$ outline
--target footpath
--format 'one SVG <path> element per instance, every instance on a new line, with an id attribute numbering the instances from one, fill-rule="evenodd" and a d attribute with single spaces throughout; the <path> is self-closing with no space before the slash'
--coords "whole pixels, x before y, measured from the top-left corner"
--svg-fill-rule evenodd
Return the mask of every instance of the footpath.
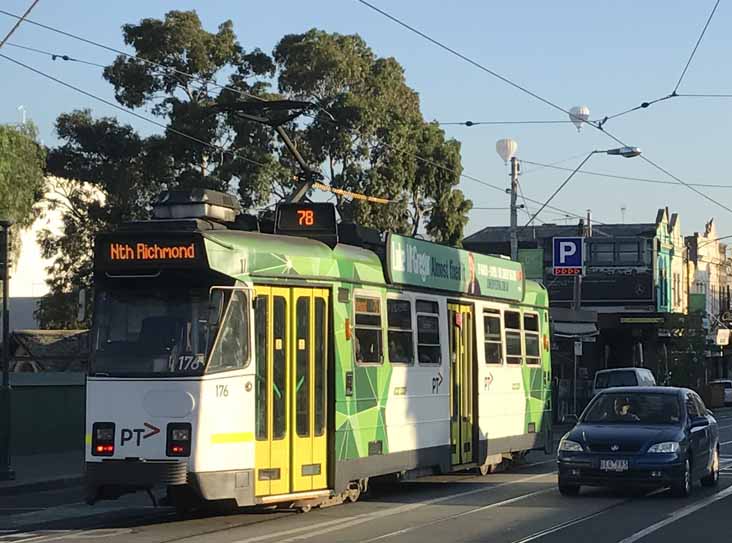
<path id="1" fill-rule="evenodd" d="M 11 458 L 11 466 L 15 472 L 15 479 L 10 481 L 0 481 L 0 496 L 6 496 L 29 492 L 36 492 L 71 487 L 80 485 L 83 481 L 84 463 L 84 453 L 83 448 L 75 451 L 30 455 L 16 455 Z"/>

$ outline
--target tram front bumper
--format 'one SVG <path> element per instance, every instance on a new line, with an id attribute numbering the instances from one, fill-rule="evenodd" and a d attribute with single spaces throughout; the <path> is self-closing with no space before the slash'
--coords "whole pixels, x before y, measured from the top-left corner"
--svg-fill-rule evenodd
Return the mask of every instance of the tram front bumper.
<path id="1" fill-rule="evenodd" d="M 187 461 L 153 461 L 131 460 L 103 460 L 99 462 L 86 462 L 85 484 L 87 489 L 88 501 L 94 502 L 99 499 L 114 498 L 126 493 L 149 489 L 159 485 L 173 486 L 187 484 Z"/>

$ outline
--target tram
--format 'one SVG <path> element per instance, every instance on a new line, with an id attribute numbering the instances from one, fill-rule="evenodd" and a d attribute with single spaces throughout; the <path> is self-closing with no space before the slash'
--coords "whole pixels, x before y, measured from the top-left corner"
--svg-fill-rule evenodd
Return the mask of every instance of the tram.
<path id="1" fill-rule="evenodd" d="M 87 382 L 86 421 L 86 482 L 88 503 L 165 485 L 176 505 L 223 500 L 242 506 L 278 504 L 303 510 L 334 501 L 357 500 L 372 477 L 395 474 L 401 477 L 474 469 L 486 473 L 503 459 L 551 446 L 549 301 L 544 286 L 524 278 L 521 264 L 502 257 L 487 256 L 395 234 L 382 235 L 351 224 L 337 223 L 333 205 L 316 203 L 281 204 L 270 227 L 246 219 L 233 196 L 208 190 L 166 191 L 155 201 L 152 220 L 127 223 L 113 232 L 98 235 L 95 242 L 93 352 Z"/>

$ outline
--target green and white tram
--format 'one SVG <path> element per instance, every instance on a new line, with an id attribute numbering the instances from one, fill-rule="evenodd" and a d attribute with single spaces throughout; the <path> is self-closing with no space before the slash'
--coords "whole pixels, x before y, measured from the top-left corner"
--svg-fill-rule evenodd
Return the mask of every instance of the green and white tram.
<path id="1" fill-rule="evenodd" d="M 476 468 L 483 471 L 507 457 L 551 445 L 549 324 L 547 291 L 539 284 L 525 280 L 520 263 L 391 234 L 384 238 L 352 225 L 336 225 L 334 208 L 325 204 L 284 204 L 278 207 L 273 233 L 264 233 L 238 216 L 238 203 L 229 195 L 201 190 L 165 193 L 155 204 L 153 221 L 129 223 L 115 232 L 98 235 L 95 246 L 94 350 L 87 383 L 86 458 L 88 502 L 165 484 L 179 505 L 191 499 L 235 501 L 237 505 L 280 504 L 304 508 L 331 500 L 357 499 L 371 477 L 390 474 L 411 475 Z"/>

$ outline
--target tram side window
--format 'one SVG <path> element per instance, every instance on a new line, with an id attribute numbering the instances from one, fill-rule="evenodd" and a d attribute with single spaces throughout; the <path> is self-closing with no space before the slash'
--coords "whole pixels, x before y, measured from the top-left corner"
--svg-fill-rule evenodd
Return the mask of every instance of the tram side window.
<path id="1" fill-rule="evenodd" d="M 378 364 L 382 363 L 382 335 L 381 312 L 381 300 L 377 298 L 363 297 L 356 296 L 355 299 L 355 319 L 356 359 L 358 363 L 374 363 Z"/>
<path id="2" fill-rule="evenodd" d="M 388 299 L 387 304 L 388 328 L 388 337 L 389 359 L 391 363 L 395 363 L 412 364 L 414 359 L 414 348 L 412 324 L 411 304 L 408 300 Z"/>
<path id="3" fill-rule="evenodd" d="M 487 364 L 502 364 L 503 355 L 502 350 L 501 316 L 499 311 L 495 310 L 489 310 L 484 313 L 484 338 L 485 360 Z"/>
<path id="4" fill-rule="evenodd" d="M 504 314 L 506 342 L 506 359 L 508 364 L 518 365 L 522 363 L 521 318 L 521 314 L 516 311 L 506 311 Z"/>
<path id="5" fill-rule="evenodd" d="M 437 302 L 420 300 L 416 301 L 417 322 L 418 359 L 420 364 L 432 364 L 437 365 L 441 364 L 441 352 L 439 328 L 439 306 Z"/>
<path id="6" fill-rule="evenodd" d="M 231 370 L 241 368 L 247 364 L 249 356 L 249 337 L 248 333 L 249 327 L 247 296 L 245 292 L 236 289 L 232 294 L 217 338 L 209 360 L 207 371 L 212 372 Z"/>
<path id="7" fill-rule="evenodd" d="M 540 345 L 539 322 L 539 318 L 537 314 L 533 313 L 525 313 L 523 317 L 526 360 L 528 365 L 540 365 L 541 361 L 540 356 Z"/>

